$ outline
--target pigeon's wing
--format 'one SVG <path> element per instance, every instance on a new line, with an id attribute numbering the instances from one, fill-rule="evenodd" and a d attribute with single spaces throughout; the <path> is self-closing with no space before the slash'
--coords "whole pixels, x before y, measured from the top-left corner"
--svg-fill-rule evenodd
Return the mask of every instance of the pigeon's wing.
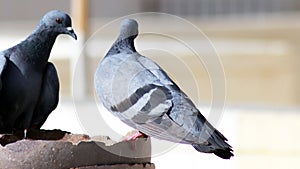
<path id="1" fill-rule="evenodd" d="M 109 84 L 113 84 L 110 87 L 102 90 L 104 92 L 111 91 L 113 95 L 102 98 L 105 100 L 104 105 L 105 106 L 123 121 L 131 121 L 130 126 L 134 127 L 133 123 L 134 124 L 143 124 L 153 120 L 161 116 L 169 110 L 172 106 L 172 101 L 171 94 L 168 88 L 165 87 L 154 74 L 141 64 L 137 62 L 137 58 L 133 53 L 132 57 L 129 57 L 118 66 L 113 79 Z M 116 62 L 112 61 L 113 63 L 121 63 L 120 61 Z M 105 103 L 109 99 L 109 104 Z M 102 81 L 106 81 L 104 77 Z M 98 92 L 101 94 L 101 91 Z"/>
<path id="2" fill-rule="evenodd" d="M 137 60 L 138 62 L 154 75 L 156 80 L 158 81 L 162 84 L 168 86 L 173 86 L 177 87 L 177 85 L 173 82 L 162 68 L 153 61 L 143 56 L 140 56 Z"/>
<path id="3" fill-rule="evenodd" d="M 59 98 L 59 81 L 57 72 L 53 64 L 49 62 L 48 63 L 48 64 L 44 74 L 43 79 L 41 91 L 39 98 L 39 100 L 34 112 L 33 118 L 31 124 L 32 127 L 40 128 L 44 123 L 49 115 L 57 106 Z"/>
<path id="4" fill-rule="evenodd" d="M 164 115 L 159 118 L 144 125 L 139 126 L 142 130 L 155 136 L 158 138 L 167 140 L 172 141 L 184 143 L 188 143 L 193 145 L 195 149 L 201 152 L 214 153 L 222 158 L 229 158 L 233 156 L 231 147 L 227 142 L 226 144 L 227 139 L 217 130 L 212 126 L 200 112 L 193 103 L 188 97 L 169 77 L 157 64 L 149 59 L 144 57 L 139 57 L 139 62 L 155 75 L 157 79 L 159 79 L 160 83 L 164 84 L 171 94 L 172 102 L 172 107 Z"/>
<path id="5" fill-rule="evenodd" d="M 193 103 L 188 97 L 169 77 L 164 70 L 161 69 L 156 63 L 149 59 L 145 57 L 141 57 L 137 60 L 153 74 L 158 81 L 163 84 L 166 89 L 171 93 L 170 97 L 172 102 L 172 106 L 163 118 L 160 119 L 163 121 L 155 121 L 160 123 L 161 127 L 168 131 L 167 135 L 172 135 L 179 138 L 184 142 L 184 140 L 188 142 L 197 142 L 201 143 L 205 141 L 213 131 L 215 129 L 209 124 L 205 118 L 199 111 Z M 202 138 L 199 138 L 201 130 L 205 128 L 206 132 L 209 132 L 207 136 L 203 136 Z M 156 125 L 153 121 L 151 125 Z M 160 136 L 165 137 L 164 134 Z"/>
<path id="6" fill-rule="evenodd" d="M 196 141 L 196 135 L 193 135 L 191 132 L 195 125 L 195 121 L 200 120 L 204 123 L 206 120 L 200 113 L 190 99 L 180 89 L 172 80 L 161 67 L 151 60 L 142 56 L 138 58 L 138 62 L 147 70 L 153 75 L 153 80 L 163 85 L 165 89 L 170 95 L 168 98 L 172 104 L 167 111 L 162 114 L 154 121 L 152 121 L 146 125 L 140 126 L 143 128 L 150 131 L 150 128 L 155 129 L 154 131 L 159 131 L 157 137 L 171 141 L 180 141 L 184 142 L 182 139 L 185 137 L 192 137 L 190 138 L 185 138 L 189 141 Z M 197 115 L 200 114 L 201 116 Z"/>
<path id="7" fill-rule="evenodd" d="M 0 92 L 2 88 L 2 77 L 1 79 L 3 71 L 5 68 L 7 63 L 7 59 L 1 52 L 0 55 Z"/>

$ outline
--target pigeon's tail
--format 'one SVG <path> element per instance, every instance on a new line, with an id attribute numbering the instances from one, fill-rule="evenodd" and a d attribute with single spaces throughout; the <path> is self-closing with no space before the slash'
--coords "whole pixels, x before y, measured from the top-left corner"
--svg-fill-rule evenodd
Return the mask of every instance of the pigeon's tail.
<path id="1" fill-rule="evenodd" d="M 224 159 L 229 159 L 233 156 L 234 156 L 232 148 L 228 143 L 226 143 L 227 140 L 219 131 L 215 130 L 207 140 L 208 144 L 205 145 L 201 144 L 192 144 L 192 145 L 197 151 L 205 153 L 213 153 L 217 156 Z"/>

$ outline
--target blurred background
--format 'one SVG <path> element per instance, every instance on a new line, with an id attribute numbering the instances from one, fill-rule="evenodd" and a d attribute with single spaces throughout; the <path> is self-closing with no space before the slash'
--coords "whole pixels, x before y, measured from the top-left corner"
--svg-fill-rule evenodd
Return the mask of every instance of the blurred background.
<path id="1" fill-rule="evenodd" d="M 101 130 L 101 124 L 94 119 L 93 113 L 105 112 L 99 117 L 109 120 L 110 124 L 117 130 L 125 133 L 131 130 L 105 111 L 101 105 L 95 106 L 95 94 L 93 86 L 93 79 L 95 68 L 110 47 L 117 36 L 119 27 L 106 30 L 103 26 L 121 17 L 136 13 L 153 12 L 168 13 L 185 19 L 197 27 L 207 36 L 222 62 L 226 84 L 223 88 L 226 94 L 225 107 L 222 117 L 216 126 L 229 140 L 235 151 L 235 157 L 230 160 L 221 160 L 211 155 L 197 153 L 192 147 L 182 145 L 159 155 L 155 154 L 152 160 L 158 169 L 163 168 L 255 168 L 299 168 L 300 152 L 300 116 L 299 112 L 300 100 L 300 58 L 298 54 L 300 50 L 300 1 L 296 0 L 154 0 L 150 1 L 134 0 L 72 0 L 59 1 L 33 0 L 22 1 L 16 0 L 0 0 L 0 50 L 5 49 L 16 44 L 28 36 L 36 26 L 43 15 L 50 10 L 59 9 L 71 14 L 75 31 L 80 38 L 77 42 L 66 36 L 60 36 L 53 48 L 50 61 L 55 63 L 59 73 L 61 89 L 60 93 L 61 97 L 58 108 L 52 113 L 43 128 L 48 129 L 58 128 L 76 133 L 111 135 Z M 179 85 L 194 101 L 206 116 L 212 100 L 211 80 L 204 64 L 195 64 L 195 56 L 174 46 L 176 60 L 171 58 L 172 55 L 154 50 L 155 45 L 169 44 L 172 48 L 173 40 L 143 36 L 137 39 L 137 50 L 157 61 L 175 80 Z M 206 46 L 201 44 L 209 42 L 204 35 L 199 38 L 198 33 L 188 27 L 174 27 L 167 19 L 154 17 L 157 15 L 149 15 L 140 18 L 140 32 L 144 29 L 160 31 L 163 35 L 170 33 L 184 37 L 186 43 L 192 42 L 199 43 L 197 51 L 202 55 L 210 56 Z M 192 73 L 193 78 L 185 73 L 186 66 Z M 153 46 L 153 50 L 143 50 L 144 46 Z M 94 122 L 92 127 L 86 126 L 90 120 Z"/>

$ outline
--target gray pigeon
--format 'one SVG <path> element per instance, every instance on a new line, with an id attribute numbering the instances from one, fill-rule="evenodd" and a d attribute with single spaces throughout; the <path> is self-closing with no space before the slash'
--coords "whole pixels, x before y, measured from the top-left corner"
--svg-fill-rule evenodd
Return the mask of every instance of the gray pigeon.
<path id="1" fill-rule="evenodd" d="M 61 11 L 53 10 L 44 15 L 36 29 L 26 39 L 15 46 L 1 52 L 0 53 L 0 133 L 11 133 L 15 130 L 24 130 L 26 135 L 26 130 L 29 128 L 40 128 L 46 120 L 48 116 L 57 106 L 59 97 L 59 82 L 56 70 L 53 64 L 48 61 L 52 47 L 55 42 L 57 36 L 61 34 L 67 34 L 76 39 L 78 39 L 71 26 L 71 19 L 69 15 Z"/>
<path id="2" fill-rule="evenodd" d="M 103 104 L 111 113 L 120 118 L 123 122 L 149 136 L 164 140 L 186 144 L 191 144 L 197 151 L 207 153 L 212 153 L 224 159 L 228 159 L 233 155 L 233 151 L 226 138 L 208 122 L 188 97 L 155 62 L 139 54 L 134 47 L 134 40 L 138 34 L 138 25 L 136 21 L 131 19 L 126 19 L 121 22 L 120 34 L 118 38 L 106 55 L 97 68 L 94 81 L 97 94 Z"/>

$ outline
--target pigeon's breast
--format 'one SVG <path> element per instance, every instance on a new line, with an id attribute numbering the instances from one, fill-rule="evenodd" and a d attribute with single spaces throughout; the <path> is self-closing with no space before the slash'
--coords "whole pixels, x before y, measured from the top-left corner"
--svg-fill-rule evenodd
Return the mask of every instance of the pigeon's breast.
<path id="1" fill-rule="evenodd" d="M 124 85 L 122 81 L 120 84 L 120 78 L 119 80 L 118 72 L 120 72 L 122 65 L 126 60 L 124 57 L 119 57 L 120 53 L 116 55 L 104 58 L 99 65 L 96 70 L 94 82 L 97 93 L 100 99 L 103 103 L 106 108 L 116 103 L 115 102 L 113 98 L 112 100 L 112 91 Z"/>
<path id="2" fill-rule="evenodd" d="M 135 55 L 131 55 L 117 54 L 104 59 L 99 65 L 96 71 L 95 78 L 95 87 L 98 94 L 105 107 L 110 109 L 111 106 L 116 104 L 127 98 L 139 88 L 150 83 L 148 76 L 150 76 L 149 72 L 134 59 L 136 59 Z"/>
<path id="3" fill-rule="evenodd" d="M 41 86 L 41 78 L 36 76 L 38 75 L 34 73 L 32 75 L 26 76 L 20 70 L 17 65 L 10 61 L 8 61 L 7 65 L 2 75 L 2 88 L 0 96 L 0 99 L 1 103 L 0 107 L 7 107 L 7 109 L 11 109 L 13 111 L 26 111 L 27 107 L 31 107 L 35 105 L 34 104 L 38 99 Z"/>

